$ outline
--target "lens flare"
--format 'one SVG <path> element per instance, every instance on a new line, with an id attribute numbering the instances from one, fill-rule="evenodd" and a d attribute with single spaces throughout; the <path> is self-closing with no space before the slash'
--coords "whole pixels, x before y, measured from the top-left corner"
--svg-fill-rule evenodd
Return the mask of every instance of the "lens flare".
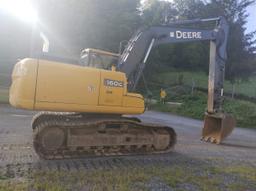
<path id="1" fill-rule="evenodd" d="M 35 23 L 38 21 L 38 17 L 37 12 L 34 8 L 29 0 L 0 0 L 0 10 L 7 12 L 12 15 L 25 22 L 31 23 Z"/>

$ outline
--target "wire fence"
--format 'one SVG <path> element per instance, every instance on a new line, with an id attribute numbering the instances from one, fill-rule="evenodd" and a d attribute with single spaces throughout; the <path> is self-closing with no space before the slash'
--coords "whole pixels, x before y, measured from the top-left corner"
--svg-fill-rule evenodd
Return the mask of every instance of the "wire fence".
<path id="1" fill-rule="evenodd" d="M 207 92 L 208 90 L 208 77 L 207 75 L 202 73 L 182 72 L 169 72 L 163 75 L 161 73 L 157 79 L 156 77 L 154 81 L 147 81 L 148 85 L 152 87 L 154 88 L 152 89 L 159 88 L 157 89 L 163 88 L 167 89 L 172 90 L 177 86 L 183 86 L 187 89 L 191 89 L 190 90 L 191 95 L 196 90 Z M 240 81 L 233 84 L 228 81 L 224 81 L 224 94 L 227 96 L 235 98 L 248 99 L 256 99 L 256 75 L 252 76 L 247 80 L 245 81 Z"/>

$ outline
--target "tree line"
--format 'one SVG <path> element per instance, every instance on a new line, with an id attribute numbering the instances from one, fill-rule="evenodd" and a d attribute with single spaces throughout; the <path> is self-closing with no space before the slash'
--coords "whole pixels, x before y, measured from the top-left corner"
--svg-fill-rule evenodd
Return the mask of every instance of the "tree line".
<path id="1" fill-rule="evenodd" d="M 256 71 L 255 46 L 255 32 L 246 33 L 246 26 L 248 15 L 246 11 L 248 7 L 255 3 L 255 0 L 211 0 L 207 1 L 203 0 L 175 0 L 171 2 L 167 1 L 153 0 L 139 1 L 141 0 L 38 0 L 33 0 L 34 4 L 38 10 L 40 23 L 38 25 L 47 35 L 50 40 L 50 53 L 55 54 L 75 57 L 79 56 L 81 50 L 87 47 L 101 49 L 116 52 L 119 50 L 119 43 L 124 40 L 128 40 L 135 31 L 142 26 L 148 26 L 166 23 L 181 19 L 206 18 L 220 16 L 224 16 L 228 21 L 230 28 L 227 51 L 228 57 L 226 68 L 226 78 L 233 82 L 242 79 L 246 79 Z M 197 42 L 184 44 L 166 45 L 159 46 L 153 50 L 148 61 L 148 66 L 146 72 L 147 75 L 151 75 L 157 72 L 165 71 L 172 67 L 188 70 L 199 70 L 208 71 L 209 43 L 205 42 Z M 27 28 L 22 30 L 19 24 L 19 29 L 15 28 L 16 24 L 12 28 L 15 38 L 9 39 L 10 40 L 19 38 L 19 47 L 15 46 L 15 42 L 11 42 L 12 46 L 5 44 L 5 47 L 1 46 L 0 50 L 5 50 L 5 57 L 15 53 L 20 56 L 28 54 L 29 44 L 29 36 L 31 36 L 31 31 Z M 200 27 L 213 27 L 207 24 Z M 10 23 L 5 26 L 10 28 Z M 20 42 L 24 40 L 23 44 Z M 19 30 L 23 31 L 22 34 Z"/>
<path id="2" fill-rule="evenodd" d="M 256 43 L 255 36 L 256 31 L 246 33 L 246 26 L 248 15 L 246 11 L 248 7 L 256 2 L 253 0 L 246 0 L 242 1 L 238 0 L 213 0 L 209 1 L 199 0 L 174 0 L 172 3 L 163 1 L 149 0 L 146 8 L 142 16 L 146 23 L 157 24 L 165 21 L 165 19 L 170 20 L 184 19 L 207 18 L 223 16 L 227 19 L 230 29 L 228 40 L 227 54 L 228 56 L 226 67 L 226 78 L 233 83 L 240 80 L 246 80 L 250 75 L 255 73 L 256 69 L 256 59 L 255 55 L 256 51 L 255 47 Z M 171 65 L 177 68 L 186 69 L 201 70 L 208 71 L 209 49 L 209 43 L 201 42 L 198 43 L 182 44 L 162 46 L 158 49 L 155 49 L 151 57 L 151 66 L 155 68 L 151 71 L 155 71 L 160 67 L 156 67 L 161 63 L 165 64 L 167 68 Z"/>

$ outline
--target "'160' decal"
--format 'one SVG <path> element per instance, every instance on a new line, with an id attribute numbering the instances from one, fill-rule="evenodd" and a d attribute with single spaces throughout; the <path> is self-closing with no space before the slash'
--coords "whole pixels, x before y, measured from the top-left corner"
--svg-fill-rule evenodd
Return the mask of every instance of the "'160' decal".
<path id="1" fill-rule="evenodd" d="M 104 79 L 104 84 L 105 86 L 114 87 L 123 87 L 124 86 L 124 82 L 122 81 L 108 79 Z"/>

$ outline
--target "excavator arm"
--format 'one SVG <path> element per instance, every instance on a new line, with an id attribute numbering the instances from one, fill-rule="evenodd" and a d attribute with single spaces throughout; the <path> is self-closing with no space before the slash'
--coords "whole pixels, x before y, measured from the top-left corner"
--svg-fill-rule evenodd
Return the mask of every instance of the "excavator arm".
<path id="1" fill-rule="evenodd" d="M 222 110 L 224 77 L 225 71 L 225 64 L 227 57 L 226 50 L 229 26 L 226 21 L 222 16 L 217 18 L 205 19 L 198 19 L 171 23 L 167 25 L 155 26 L 138 30 L 129 41 L 129 42 L 126 48 L 123 52 L 119 60 L 117 68 L 120 71 L 126 73 L 128 80 L 128 86 L 130 90 L 134 91 L 145 67 L 149 55 L 153 47 L 163 44 L 180 43 L 200 41 L 210 41 L 209 75 L 208 86 L 208 97 L 207 110 L 205 116 L 204 126 L 202 136 L 203 140 L 219 143 L 232 131 L 235 125 L 235 119 L 229 114 L 224 113 Z M 210 30 L 207 30 L 195 28 L 184 28 L 179 26 L 198 24 L 211 21 L 215 21 L 216 25 L 214 29 Z"/>

